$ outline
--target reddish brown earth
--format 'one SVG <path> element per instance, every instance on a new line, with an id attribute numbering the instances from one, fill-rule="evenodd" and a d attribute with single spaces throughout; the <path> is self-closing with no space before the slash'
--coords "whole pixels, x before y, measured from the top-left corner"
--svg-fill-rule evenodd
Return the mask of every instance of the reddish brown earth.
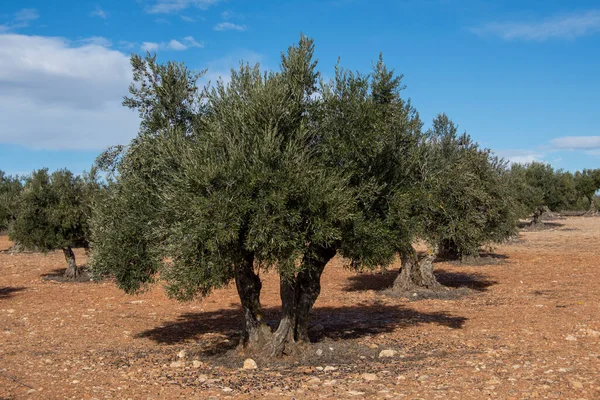
<path id="1" fill-rule="evenodd" d="M 557 221 L 553 230 L 520 233 L 521 241 L 496 248 L 496 253 L 507 258 L 501 262 L 482 265 L 435 264 L 441 280 L 448 285 L 473 287 L 473 294 L 453 300 L 425 300 L 412 302 L 382 295 L 379 291 L 391 283 L 395 274 L 354 274 L 343 269 L 340 259 L 328 266 L 323 277 L 323 292 L 316 305 L 314 343 L 303 357 L 272 362 L 258 359 L 257 370 L 241 370 L 244 358 L 233 349 L 241 321 L 234 287 L 218 291 L 203 301 L 182 304 L 167 299 L 160 285 L 140 296 L 126 296 L 111 283 L 59 283 L 42 277 L 64 267 L 63 254 L 0 254 L 0 398 L 80 399 L 273 398 L 333 398 L 480 399 L 489 397 L 503 399 L 600 399 L 600 352 L 600 218 L 572 218 Z M 274 321 L 277 317 L 278 293 L 276 275 L 264 274 L 263 304 Z M 378 358 L 380 350 L 396 350 L 394 357 Z M 11 246 L 6 237 L 0 237 L 0 251 Z M 177 353 L 186 349 L 187 356 L 179 363 Z M 85 254 L 78 250 L 79 262 L 85 264 Z"/>

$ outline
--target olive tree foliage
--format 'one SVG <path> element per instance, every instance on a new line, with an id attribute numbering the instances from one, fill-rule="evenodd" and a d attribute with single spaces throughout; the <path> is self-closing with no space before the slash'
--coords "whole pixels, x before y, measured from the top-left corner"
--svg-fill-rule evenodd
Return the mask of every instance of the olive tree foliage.
<path id="1" fill-rule="evenodd" d="M 574 182 L 575 188 L 579 196 L 584 197 L 589 203 L 589 213 L 593 213 L 597 212 L 597 205 L 595 201 L 595 195 L 598 190 L 600 190 L 600 169 L 585 169 L 581 171 L 577 171 L 574 175 Z"/>
<path id="2" fill-rule="evenodd" d="M 533 162 L 528 164 L 513 164 L 511 167 L 511 181 L 515 188 L 517 199 L 521 209 L 521 216 L 525 216 L 533 214 L 533 225 L 542 224 L 541 217 L 545 210 L 558 211 L 577 201 L 577 194 L 574 177 L 570 172 L 565 172 L 561 170 L 555 170 L 549 164 L 538 162 Z"/>
<path id="3" fill-rule="evenodd" d="M 88 223 L 91 212 L 91 199 L 96 191 L 96 187 L 94 173 L 82 177 L 76 176 L 66 169 L 54 171 L 51 175 L 47 169 L 39 169 L 26 178 L 23 191 L 18 200 L 15 221 L 10 225 L 9 238 L 25 248 L 34 248 L 45 252 L 62 249 L 68 266 L 65 273 L 65 277 L 74 278 L 78 276 L 79 272 L 72 247 L 88 247 L 89 227 Z"/>
<path id="4" fill-rule="evenodd" d="M 428 244 L 428 252 L 420 261 L 411 245 L 400 253 L 402 264 L 400 274 L 393 284 L 396 291 L 406 291 L 422 289 L 434 290 L 443 289 L 433 274 L 433 261 L 439 256 L 455 258 L 477 257 L 482 246 L 502 242 L 515 233 L 518 214 L 514 194 L 508 178 L 508 170 L 504 161 L 492 155 L 489 150 L 480 148 L 466 133 L 459 134 L 457 127 L 445 114 L 440 114 L 433 121 L 432 128 L 425 132 L 417 162 L 418 168 L 413 176 L 413 204 L 411 212 L 414 225 L 412 241 L 419 239 Z"/>
<path id="5" fill-rule="evenodd" d="M 119 285 L 131 294 L 144 288 L 160 274 L 169 295 L 182 301 L 205 296 L 215 289 L 235 281 L 245 318 L 241 346 L 275 355 L 295 351 L 295 343 L 307 341 L 309 316 L 320 290 L 320 278 L 325 266 L 339 251 L 353 268 L 370 268 L 391 262 L 397 249 L 411 238 L 409 211 L 410 173 L 420 138 L 420 120 L 411 105 L 399 98 L 400 82 L 379 60 L 372 75 L 364 76 L 338 68 L 332 82 L 319 82 L 312 40 L 303 37 L 282 56 L 280 72 L 264 72 L 245 63 L 231 73 L 230 83 L 220 82 L 204 91 L 195 90 L 203 107 L 192 112 L 185 128 L 169 122 L 148 134 L 148 123 L 142 123 L 140 134 L 114 163 L 116 172 L 103 201 L 97 202 L 93 217 L 91 266 L 97 275 L 114 275 Z M 282 313 L 279 327 L 272 333 L 261 314 L 259 269 L 279 272 Z M 164 105 L 189 109 L 189 102 L 162 102 L 160 85 L 151 94 L 131 91 L 136 104 L 150 104 L 148 116 Z M 160 77 L 164 69 L 156 68 L 152 81 L 169 83 Z M 133 67 L 148 70 L 149 57 L 144 63 L 133 63 Z M 184 65 L 176 65 L 177 76 L 186 76 Z"/>
<path id="6" fill-rule="evenodd" d="M 506 163 L 492 154 L 488 149 L 482 149 L 465 133 L 459 135 L 455 124 L 444 114 L 440 114 L 434 120 L 430 136 L 431 180 L 428 190 L 429 208 L 422 214 L 425 220 L 424 237 L 439 244 L 439 251 L 450 257 L 460 257 L 477 256 L 482 245 L 501 242 L 515 233 L 517 218 L 514 195 L 510 185 Z"/>
<path id="7" fill-rule="evenodd" d="M 22 191 L 23 187 L 21 179 L 17 176 L 11 176 L 0 170 L 0 232 L 6 231 L 9 227 L 16 217 L 16 214 L 18 199 Z"/>

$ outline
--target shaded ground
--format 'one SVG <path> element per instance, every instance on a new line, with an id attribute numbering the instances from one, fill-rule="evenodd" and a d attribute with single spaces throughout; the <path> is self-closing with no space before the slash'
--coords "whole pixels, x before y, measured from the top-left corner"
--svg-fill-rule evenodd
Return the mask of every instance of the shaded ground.
<path id="1" fill-rule="evenodd" d="M 563 226 L 554 229 L 522 233 L 519 241 L 496 248 L 494 252 L 506 256 L 502 263 L 483 266 L 436 262 L 438 279 L 448 286 L 468 288 L 470 295 L 454 300 L 433 299 L 414 302 L 380 295 L 380 291 L 393 282 L 398 266 L 386 273 L 357 275 L 343 269 L 341 260 L 336 260 L 324 270 L 322 295 L 316 304 L 311 333 L 314 342 L 302 356 L 273 362 L 258 359 L 258 370 L 242 371 L 243 356 L 235 351 L 241 319 L 234 287 L 218 291 L 203 301 L 180 304 L 166 298 L 160 284 L 140 296 L 130 297 L 117 290 L 112 282 L 74 283 L 42 279 L 65 267 L 61 252 L 47 255 L 0 253 L 0 398 L 168 399 L 251 398 L 280 399 L 349 398 L 448 399 L 515 398 L 600 399 L 600 274 L 597 245 L 600 240 L 600 218 L 573 218 L 559 221 Z M 263 302 L 269 322 L 276 323 L 279 298 L 277 277 L 264 273 Z M 379 358 L 380 350 L 396 350 L 392 358 Z M 5 237 L 0 236 L 0 251 L 11 246 Z M 76 250 L 78 259 L 85 266 L 85 252 Z M 182 361 L 176 355 L 182 350 L 188 352 Z"/>

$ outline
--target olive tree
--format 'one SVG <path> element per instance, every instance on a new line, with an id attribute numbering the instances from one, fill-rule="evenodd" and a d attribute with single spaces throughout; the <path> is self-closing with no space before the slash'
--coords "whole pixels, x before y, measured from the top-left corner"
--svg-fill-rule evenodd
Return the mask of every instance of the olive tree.
<path id="1" fill-rule="evenodd" d="M 433 274 L 433 261 L 439 256 L 461 258 L 478 256 L 481 246 L 504 241 L 516 232 L 517 212 L 505 162 L 492 155 L 489 150 L 480 148 L 466 133 L 458 134 L 457 126 L 443 113 L 434 118 L 432 128 L 425 133 L 417 162 L 418 167 L 412 177 L 413 190 L 411 216 L 414 223 L 412 242 L 419 239 L 428 244 L 428 251 L 420 261 L 409 240 L 404 251 L 400 251 L 402 264 L 400 273 L 394 283 L 394 289 L 401 292 L 418 289 L 438 290 L 443 289 Z"/>
<path id="2" fill-rule="evenodd" d="M 10 226 L 9 235 L 10 239 L 26 248 L 35 248 L 45 252 L 62 249 L 68 266 L 65 273 L 65 277 L 72 278 L 78 277 L 79 272 L 72 248 L 78 246 L 87 246 L 87 238 L 88 220 L 90 212 L 89 198 L 90 192 L 86 186 L 83 178 L 75 175 L 65 169 L 49 174 L 47 169 L 40 169 L 32 173 L 25 181 L 23 191 L 19 198 L 14 222 Z"/>
<path id="3" fill-rule="evenodd" d="M 575 181 L 571 173 L 560 170 L 555 170 L 549 164 L 538 162 L 533 162 L 525 165 L 517 164 L 511 165 L 511 181 L 515 188 L 517 200 L 522 210 L 522 215 L 529 215 L 533 214 L 533 225 L 543 224 L 541 217 L 545 210 L 558 211 L 567 206 L 575 202 L 577 197 L 575 185 Z"/>
<path id="4" fill-rule="evenodd" d="M 18 199 L 22 191 L 22 183 L 20 177 L 7 175 L 2 171 L 0 171 L 0 232 L 7 230 L 16 217 L 16 211 Z"/>
<path id="5" fill-rule="evenodd" d="M 595 213 L 597 210 L 597 206 L 595 202 L 595 194 L 600 188 L 600 169 L 584 169 L 584 170 L 576 172 L 574 176 L 574 182 L 578 195 L 586 198 L 589 203 L 589 213 Z"/>
<path id="6" fill-rule="evenodd" d="M 357 269 L 391 263 L 399 246 L 411 236 L 403 231 L 409 227 L 407 194 L 398 189 L 411 187 L 405 176 L 413 162 L 412 150 L 418 148 L 420 121 L 412 106 L 399 98 L 400 80 L 386 69 L 381 59 L 372 75 L 363 76 L 337 68 L 334 80 L 319 83 L 312 40 L 303 37 L 282 56 L 280 72 L 262 72 L 259 66 L 242 65 L 231 73 L 230 83 L 219 82 L 206 90 L 198 90 L 187 76 L 200 76 L 178 63 L 151 68 L 152 58 L 133 63 L 134 78 L 145 76 L 154 89 L 146 93 L 133 89 L 125 105 L 145 104 L 146 110 L 139 136 L 120 152 L 108 151 L 99 160 L 116 168 L 103 200 L 96 203 L 92 221 L 93 272 L 98 275 L 113 275 L 122 289 L 134 294 L 160 275 L 170 296 L 183 301 L 202 296 L 235 281 L 245 318 L 241 345 L 247 349 L 278 355 L 294 351 L 296 343 L 308 341 L 309 314 L 320 292 L 320 277 L 326 265 L 338 252 L 348 259 L 348 266 Z M 261 283 L 258 270 L 276 270 L 280 277 L 281 321 L 273 333 L 265 323 L 260 304 Z M 170 117 L 154 127 L 147 120 L 156 111 Z M 179 101 L 165 102 L 161 96 L 179 92 Z M 176 76 L 177 85 L 162 76 L 170 71 Z M 185 124 L 172 123 L 178 115 L 186 115 Z M 194 95 L 194 101 L 187 101 L 184 94 Z M 203 105 L 188 113 L 194 103 Z M 172 112 L 171 108 L 183 109 L 181 113 Z"/>

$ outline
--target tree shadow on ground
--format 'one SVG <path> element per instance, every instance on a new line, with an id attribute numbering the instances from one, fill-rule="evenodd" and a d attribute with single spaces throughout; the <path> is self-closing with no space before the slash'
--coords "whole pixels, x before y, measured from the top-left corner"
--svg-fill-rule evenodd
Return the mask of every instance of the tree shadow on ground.
<path id="1" fill-rule="evenodd" d="M 436 269 L 434 273 L 439 283 L 446 287 L 457 288 L 461 288 L 465 287 L 480 292 L 484 292 L 491 286 L 499 282 L 489 279 L 488 275 L 477 273 L 471 273 L 450 271 L 442 269 Z M 364 273 L 349 277 L 349 285 L 342 289 L 349 292 L 370 290 L 379 291 L 390 289 L 393 285 L 395 279 L 398 275 L 398 271 L 386 271 L 381 273 Z"/>
<path id="2" fill-rule="evenodd" d="M 339 307 L 318 307 L 313 310 L 311 321 L 310 337 L 312 342 L 318 342 L 328 339 L 355 339 L 376 334 L 391 332 L 398 328 L 427 324 L 440 325 L 455 329 L 461 329 L 468 318 L 448 314 L 443 312 L 421 312 L 402 306 L 393 306 L 380 304 Z M 201 347 L 200 352 L 205 355 L 221 354 L 236 347 L 242 326 L 242 313 L 240 309 L 226 309 L 221 311 L 182 314 L 176 320 L 136 334 L 136 338 L 147 338 L 155 342 L 165 344 L 174 344 L 196 339 Z M 276 325 L 279 314 L 279 308 L 264 308 L 264 315 L 272 328 Z"/>
<path id="3" fill-rule="evenodd" d="M 0 299 L 7 299 L 14 296 L 14 292 L 15 293 L 22 291 L 26 289 L 25 287 L 0 287 Z"/>
<path id="4" fill-rule="evenodd" d="M 477 257 L 465 257 L 461 259 L 460 257 L 437 257 L 434 262 L 450 262 L 454 264 L 461 265 L 476 265 L 497 264 L 502 262 L 508 259 L 509 257 L 503 254 L 501 254 L 483 250 L 480 250 Z"/>
<path id="5" fill-rule="evenodd" d="M 542 223 L 535 225 L 534 226 L 532 221 L 520 221 L 517 223 L 517 227 L 522 230 L 527 231 L 540 231 L 544 230 L 557 229 L 563 227 L 565 224 L 557 222 L 550 222 L 547 220 L 542 220 Z"/>
<path id="6" fill-rule="evenodd" d="M 79 266 L 79 275 L 74 279 L 65 277 L 66 268 L 61 268 L 55 269 L 47 273 L 41 275 L 42 280 L 47 281 L 52 280 L 52 281 L 69 283 L 67 282 L 89 283 L 91 280 L 91 276 L 85 266 Z"/>

